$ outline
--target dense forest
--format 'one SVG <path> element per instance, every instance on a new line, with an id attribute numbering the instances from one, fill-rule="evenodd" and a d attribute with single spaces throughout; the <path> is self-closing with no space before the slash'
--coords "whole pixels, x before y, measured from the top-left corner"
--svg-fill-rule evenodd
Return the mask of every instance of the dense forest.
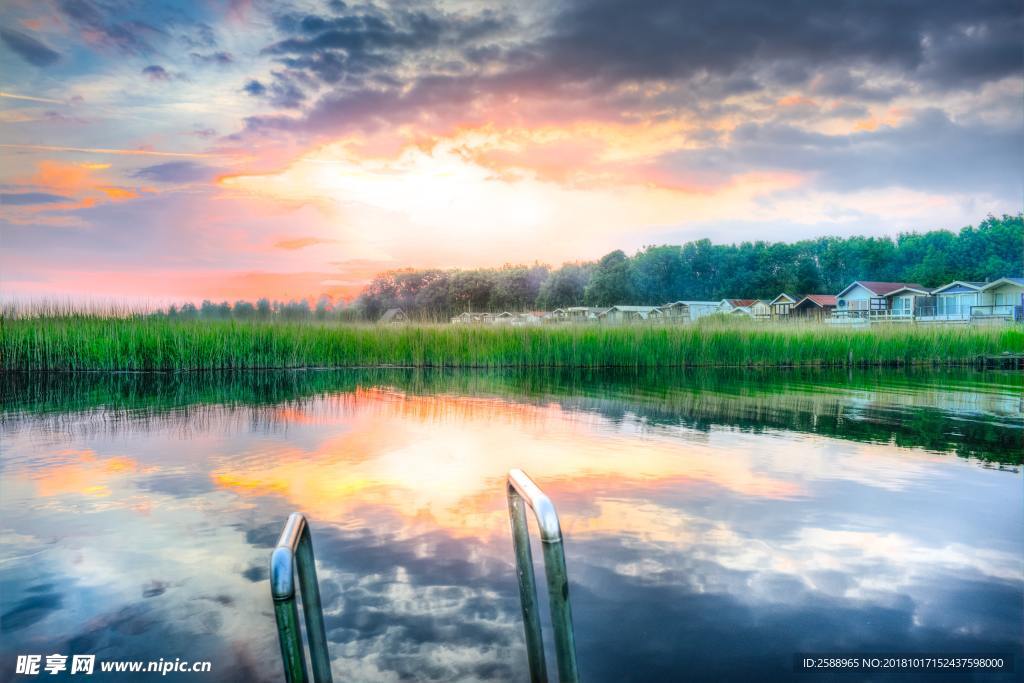
<path id="1" fill-rule="evenodd" d="M 617 249 L 595 262 L 566 263 L 556 269 L 540 264 L 466 270 L 404 269 L 379 273 L 349 307 L 323 297 L 312 305 L 308 302 L 205 302 L 198 308 L 190 304 L 167 311 L 171 316 L 188 318 L 377 319 L 386 309 L 398 306 L 417 319 L 445 319 L 462 311 L 545 310 L 572 305 L 659 304 L 676 300 L 718 300 L 724 298 L 771 298 L 784 291 L 792 294 L 837 293 L 853 280 L 907 281 L 933 287 L 955 280 L 986 280 L 1024 274 L 1024 215 L 987 216 L 977 227 L 968 226 L 955 233 L 943 230 L 903 233 L 896 237 L 825 237 L 791 243 L 758 241 L 716 245 L 705 239 L 678 245 L 649 246 L 630 256 Z"/>

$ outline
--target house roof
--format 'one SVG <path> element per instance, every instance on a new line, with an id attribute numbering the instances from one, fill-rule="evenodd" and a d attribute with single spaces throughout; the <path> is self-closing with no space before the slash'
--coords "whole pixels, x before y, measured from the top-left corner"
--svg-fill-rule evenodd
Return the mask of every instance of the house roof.
<path id="1" fill-rule="evenodd" d="M 754 299 L 724 299 L 723 301 L 729 304 L 734 307 L 745 307 L 753 305 L 758 300 Z"/>
<path id="2" fill-rule="evenodd" d="M 836 295 L 818 294 L 813 294 L 807 295 L 797 304 L 798 307 L 804 305 L 805 302 L 810 302 L 820 307 L 833 306 L 833 307 L 837 305 L 837 299 Z"/>
<path id="3" fill-rule="evenodd" d="M 921 288 L 919 285 L 908 285 L 889 292 L 884 296 L 891 296 L 895 294 L 906 292 L 911 292 L 925 294 L 930 294 L 929 290 Z"/>
<path id="4" fill-rule="evenodd" d="M 648 313 L 657 310 L 661 310 L 656 306 L 626 305 L 617 305 L 610 308 L 606 311 L 617 310 L 625 312 L 637 312 Z"/>
<path id="5" fill-rule="evenodd" d="M 660 308 L 655 306 L 623 305 L 616 305 L 598 313 L 597 317 L 602 318 L 614 311 L 618 311 L 626 313 L 636 313 L 641 319 L 646 320 L 652 315 L 663 313 Z"/>
<path id="6" fill-rule="evenodd" d="M 391 321 L 400 315 L 404 316 L 404 312 L 399 308 L 390 308 L 385 311 L 380 318 L 378 322 L 389 322 Z"/>
<path id="7" fill-rule="evenodd" d="M 1002 285 L 1007 284 L 1012 284 L 1020 286 L 1024 286 L 1024 278 L 1018 277 L 1003 277 L 986 284 L 982 287 L 982 291 Z"/>
<path id="8" fill-rule="evenodd" d="M 933 294 L 957 287 L 962 287 L 966 289 L 977 291 L 981 290 L 986 284 L 985 282 L 969 281 L 954 281 L 933 290 Z"/>
<path id="9" fill-rule="evenodd" d="M 784 297 L 788 299 L 793 303 L 796 303 L 796 299 L 793 297 L 785 293 L 781 293 L 776 297 L 769 302 L 769 305 L 775 303 Z"/>
<path id="10" fill-rule="evenodd" d="M 855 286 L 860 285 L 876 296 L 882 297 L 903 289 L 918 291 L 922 293 L 929 293 L 928 289 L 918 283 L 896 282 L 864 281 L 855 281 L 842 290 L 837 296 L 842 296 Z"/>
<path id="11" fill-rule="evenodd" d="M 663 304 L 659 307 L 663 308 L 681 304 L 689 306 L 709 306 L 716 307 L 720 305 L 720 301 L 708 301 L 686 300 L 680 300 Z"/>

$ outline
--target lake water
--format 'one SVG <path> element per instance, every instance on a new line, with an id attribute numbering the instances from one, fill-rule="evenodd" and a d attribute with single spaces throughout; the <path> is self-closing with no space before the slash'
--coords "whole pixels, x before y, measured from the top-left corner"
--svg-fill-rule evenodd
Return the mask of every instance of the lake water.
<path id="1" fill-rule="evenodd" d="M 270 553 L 290 511 L 302 510 L 311 522 L 336 681 L 527 680 L 526 657 L 504 493 L 506 471 L 521 467 L 553 498 L 562 519 L 581 673 L 586 681 L 824 680 L 792 672 L 793 652 L 1011 652 L 1020 660 L 1024 618 L 1023 376 L 1009 373 L 557 373 L 427 373 L 398 370 L 166 376 L 91 375 L 2 378 L 0 501 L 0 680 L 13 680 L 16 654 L 91 653 L 101 660 L 210 660 L 214 674 L 169 675 L 166 680 L 270 681 L 282 678 L 267 572 Z"/>

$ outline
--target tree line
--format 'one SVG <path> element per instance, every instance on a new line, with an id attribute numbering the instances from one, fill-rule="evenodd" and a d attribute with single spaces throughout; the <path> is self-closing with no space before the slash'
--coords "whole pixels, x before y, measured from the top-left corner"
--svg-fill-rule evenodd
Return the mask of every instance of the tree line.
<path id="1" fill-rule="evenodd" d="M 417 320 L 445 320 L 464 311 L 506 311 L 544 310 L 577 305 L 608 306 L 622 303 L 656 305 L 677 300 L 718 300 L 729 297 L 771 299 L 783 291 L 793 295 L 837 292 L 854 280 L 905 281 L 935 287 L 957 279 L 981 281 L 1024 274 L 1024 215 L 987 216 L 977 227 L 968 226 L 955 233 L 943 230 L 901 233 L 896 237 L 825 237 L 789 243 L 761 241 L 714 245 L 708 238 L 677 245 L 647 246 L 631 256 L 618 249 L 595 261 L 566 263 L 556 268 L 538 263 L 474 269 L 401 269 L 378 273 L 350 305 L 324 296 L 313 302 L 302 300 L 283 302 L 269 300 L 190 303 L 160 311 L 156 315 L 182 319 L 300 320 L 377 320 L 388 308 L 400 308 Z"/>
<path id="2" fill-rule="evenodd" d="M 264 297 L 254 302 L 239 300 L 232 303 L 227 301 L 215 302 L 205 299 L 199 307 L 192 303 L 173 305 L 155 312 L 154 316 L 180 320 L 259 320 L 310 321 L 347 320 L 354 321 L 360 319 L 360 310 L 355 307 L 346 306 L 344 301 L 336 301 L 326 296 L 321 296 L 312 306 L 308 300 L 273 301 Z"/>
<path id="3" fill-rule="evenodd" d="M 646 246 L 631 257 L 617 249 L 595 262 L 567 263 L 553 269 L 545 265 L 508 265 L 498 268 L 464 270 L 404 269 L 379 273 L 353 303 L 361 315 L 372 321 L 389 308 L 398 307 L 417 319 L 443 319 L 465 311 L 542 310 L 581 305 L 604 306 L 623 304 L 657 305 L 676 300 L 719 300 L 725 298 L 773 298 L 783 291 L 793 295 L 822 293 L 835 294 L 854 280 L 907 281 L 933 288 L 954 280 L 989 280 L 1005 276 L 1020 276 L 1024 270 L 1024 214 L 985 217 L 977 227 L 966 226 L 957 233 L 943 230 L 901 233 L 896 237 L 825 237 L 789 243 L 761 241 L 714 245 L 708 238 L 677 245 Z"/>

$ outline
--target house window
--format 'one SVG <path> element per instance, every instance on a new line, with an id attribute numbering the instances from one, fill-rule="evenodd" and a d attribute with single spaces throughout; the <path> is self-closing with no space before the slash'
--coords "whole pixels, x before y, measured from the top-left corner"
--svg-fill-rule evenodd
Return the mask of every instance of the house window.
<path id="1" fill-rule="evenodd" d="M 939 296 L 938 301 L 938 315 L 959 315 L 960 311 L 960 297 L 953 295 L 947 296 Z"/>
<path id="2" fill-rule="evenodd" d="M 884 297 L 873 297 L 870 301 L 870 306 L 871 310 L 876 311 L 883 311 L 887 309 L 886 300 Z"/>
<path id="3" fill-rule="evenodd" d="M 850 310 L 867 310 L 868 306 L 868 301 L 863 299 L 852 299 L 848 303 Z"/>
<path id="4" fill-rule="evenodd" d="M 906 297 L 899 297 L 895 300 L 893 308 L 893 314 L 901 316 L 911 316 L 913 308 L 912 302 L 913 298 L 908 296 Z"/>

